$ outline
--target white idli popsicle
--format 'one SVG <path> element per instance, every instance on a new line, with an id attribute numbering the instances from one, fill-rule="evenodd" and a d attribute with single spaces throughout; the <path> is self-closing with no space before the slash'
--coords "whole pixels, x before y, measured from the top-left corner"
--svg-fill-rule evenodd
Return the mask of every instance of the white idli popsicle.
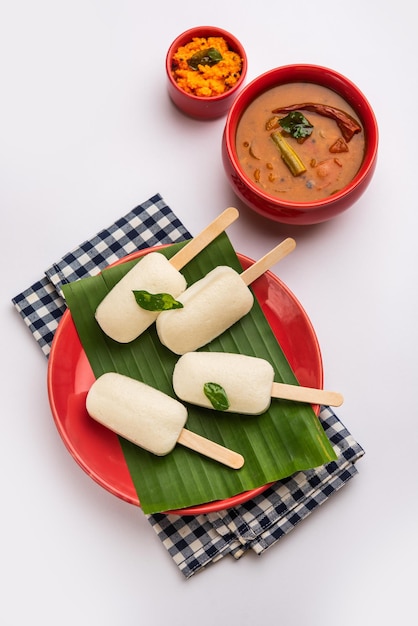
<path id="1" fill-rule="evenodd" d="M 248 286 L 274 264 L 283 258 L 293 250 L 296 244 L 293 239 L 288 238 L 255 263 L 240 274 L 230 267 L 226 266 L 217 266 L 205 276 L 186 289 L 177 299 L 184 307 L 162 312 L 158 317 L 156 327 L 160 342 L 175 353 L 179 355 L 194 351 L 207 344 L 220 335 L 247 314 L 252 308 L 254 299 L 251 291 Z"/>
<path id="2" fill-rule="evenodd" d="M 157 318 L 159 311 L 146 310 L 139 305 L 135 299 L 134 290 L 140 290 L 153 294 L 169 293 L 175 300 L 186 288 L 187 284 L 183 275 L 173 267 L 165 256 L 157 252 L 153 252 L 144 256 L 112 289 L 99 304 L 95 313 L 96 319 L 102 330 L 111 338 L 120 343 L 127 343 L 132 341 L 145 331 Z"/>
<path id="3" fill-rule="evenodd" d="M 152 308 L 161 306 L 161 301 L 166 300 L 166 293 L 174 300 L 186 289 L 187 283 L 180 271 L 186 264 L 230 225 L 239 215 L 237 209 L 230 207 L 223 212 L 196 237 L 191 240 L 170 259 L 158 252 L 152 252 L 141 258 L 138 262 L 111 290 L 99 304 L 95 313 L 96 320 L 105 334 L 119 343 L 129 343 L 142 334 L 157 318 L 161 309 L 148 310 L 139 304 L 135 296 L 135 291 L 144 293 L 153 299 Z"/>
<path id="4" fill-rule="evenodd" d="M 157 332 L 161 343 L 177 354 L 181 354 L 195 350 L 211 341 L 250 311 L 253 305 L 253 296 L 237 272 L 228 266 L 218 266 L 201 279 L 189 287 L 178 299 L 183 304 L 183 308 L 177 310 L 181 315 L 164 315 L 164 313 L 174 313 L 174 310 L 161 313 L 157 322 Z"/>
<path id="5" fill-rule="evenodd" d="M 119 435 L 155 455 L 162 456 L 170 454 L 177 442 L 234 469 L 239 469 L 245 462 L 241 455 L 184 428 L 188 415 L 186 407 L 174 398 L 140 381 L 115 372 L 109 372 L 98 377 L 90 388 L 86 400 L 86 408 L 89 415 L 95 420 Z"/>
<path id="6" fill-rule="evenodd" d="M 257 415 L 265 412 L 270 406 L 272 397 L 308 403 L 338 406 L 344 402 L 341 394 L 324 390 L 274 382 L 274 371 L 272 366 L 266 359 L 240 354 L 212 352 L 190 352 L 180 357 L 175 366 L 173 373 L 173 388 L 178 398 L 183 401 L 203 407 L 237 413 Z"/>

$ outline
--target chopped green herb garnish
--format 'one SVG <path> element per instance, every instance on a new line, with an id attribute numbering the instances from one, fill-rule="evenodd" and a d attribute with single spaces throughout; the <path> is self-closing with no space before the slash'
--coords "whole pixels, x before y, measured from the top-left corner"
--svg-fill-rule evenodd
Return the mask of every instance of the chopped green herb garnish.
<path id="1" fill-rule="evenodd" d="M 160 311 L 183 308 L 183 304 L 175 299 L 168 293 L 162 293 L 152 294 L 144 290 L 134 290 L 133 292 L 137 303 L 142 308 L 149 311 Z"/>
<path id="2" fill-rule="evenodd" d="M 313 128 L 313 126 L 300 111 L 292 111 L 285 117 L 279 120 L 279 123 L 282 128 L 293 137 L 297 139 L 303 139 L 311 135 Z"/>
<path id="3" fill-rule="evenodd" d="M 222 411 L 226 411 L 230 406 L 228 398 L 226 393 L 224 389 L 220 384 L 214 383 L 209 382 L 204 384 L 204 393 L 211 403 L 214 409 Z"/>
<path id="4" fill-rule="evenodd" d="M 212 47 L 207 49 L 201 50 L 197 52 L 188 60 L 188 64 L 190 68 L 194 70 L 198 70 L 198 66 L 201 65 L 213 66 L 223 59 L 223 58 L 219 51 L 215 48 Z"/>

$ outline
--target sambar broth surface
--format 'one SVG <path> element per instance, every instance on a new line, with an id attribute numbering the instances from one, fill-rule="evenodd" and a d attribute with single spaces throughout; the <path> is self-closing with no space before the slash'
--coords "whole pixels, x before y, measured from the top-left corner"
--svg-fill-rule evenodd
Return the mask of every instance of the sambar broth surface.
<path id="1" fill-rule="evenodd" d="M 309 202 L 319 200 L 338 192 L 352 180 L 360 168 L 364 155 L 365 144 L 364 131 L 355 134 L 347 144 L 348 152 L 331 153 L 329 149 L 342 135 L 336 121 L 315 112 L 298 109 L 314 127 L 311 135 L 301 143 L 296 139 L 284 133 L 282 134 L 301 159 L 307 171 L 299 176 L 294 176 L 283 161 L 280 151 L 270 136 L 272 131 L 266 129 L 266 124 L 274 115 L 271 111 L 282 107 L 305 103 L 315 103 L 326 104 L 340 109 L 360 122 L 352 107 L 334 91 L 316 84 L 295 82 L 278 86 L 268 90 L 255 99 L 244 112 L 237 127 L 236 140 L 237 154 L 243 171 L 251 181 L 267 193 L 288 201 Z M 288 113 L 279 113 L 277 117 L 284 118 Z"/>

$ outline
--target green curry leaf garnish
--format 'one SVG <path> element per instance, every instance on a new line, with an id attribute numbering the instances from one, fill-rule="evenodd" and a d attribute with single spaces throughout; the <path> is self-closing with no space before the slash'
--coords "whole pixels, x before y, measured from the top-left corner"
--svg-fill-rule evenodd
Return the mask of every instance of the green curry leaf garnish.
<path id="1" fill-rule="evenodd" d="M 214 409 L 221 411 L 225 411 L 229 408 L 230 404 L 226 393 L 224 389 L 220 384 L 214 383 L 209 382 L 204 384 L 204 393 L 211 403 Z"/>
<path id="2" fill-rule="evenodd" d="M 150 311 L 160 311 L 183 308 L 183 304 L 175 299 L 168 293 L 162 293 L 152 294 L 144 290 L 133 290 L 136 301 L 141 308 Z"/>
<path id="3" fill-rule="evenodd" d="M 285 117 L 279 120 L 279 123 L 282 128 L 293 137 L 297 139 L 303 139 L 310 136 L 313 130 L 313 126 L 300 111 L 292 111 Z"/>
<path id="4" fill-rule="evenodd" d="M 188 64 L 190 68 L 194 70 L 198 70 L 198 65 L 203 65 L 212 66 L 218 63 L 223 58 L 219 51 L 215 48 L 212 47 L 207 49 L 201 50 L 197 52 L 188 60 Z"/>

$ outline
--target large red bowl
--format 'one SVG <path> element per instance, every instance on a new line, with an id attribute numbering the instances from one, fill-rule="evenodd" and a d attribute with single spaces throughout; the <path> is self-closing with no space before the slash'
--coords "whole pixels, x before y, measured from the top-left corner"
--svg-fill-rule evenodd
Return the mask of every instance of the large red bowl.
<path id="1" fill-rule="evenodd" d="M 243 89 L 232 104 L 227 117 L 222 140 L 222 158 L 227 177 L 238 197 L 253 210 L 267 218 L 278 222 L 296 225 L 308 225 L 323 222 L 332 218 L 346 210 L 356 202 L 368 187 L 376 167 L 378 144 L 378 126 L 373 110 L 363 93 L 348 79 L 335 71 L 325 67 L 313 65 L 289 65 L 273 69 L 256 78 Z M 333 195 L 310 203 L 279 199 L 266 193 L 246 176 L 241 169 L 237 154 L 235 140 L 237 127 L 243 113 L 250 103 L 262 93 L 271 88 L 290 82 L 312 82 L 334 90 L 355 110 L 363 126 L 366 140 L 365 155 L 360 169 L 349 185 Z"/>
<path id="2" fill-rule="evenodd" d="M 166 67 L 168 94 L 175 105 L 184 113 L 194 118 L 205 120 L 219 118 L 226 114 L 238 93 L 243 87 L 247 71 L 247 56 L 242 45 L 236 37 L 221 28 L 210 26 L 199 26 L 187 30 L 177 37 L 170 46 L 166 56 Z M 172 74 L 172 58 L 178 48 L 192 41 L 193 37 L 223 37 L 230 49 L 239 54 L 242 60 L 242 66 L 240 78 L 232 88 L 223 94 L 210 97 L 200 97 L 188 93 L 178 86 Z"/>

